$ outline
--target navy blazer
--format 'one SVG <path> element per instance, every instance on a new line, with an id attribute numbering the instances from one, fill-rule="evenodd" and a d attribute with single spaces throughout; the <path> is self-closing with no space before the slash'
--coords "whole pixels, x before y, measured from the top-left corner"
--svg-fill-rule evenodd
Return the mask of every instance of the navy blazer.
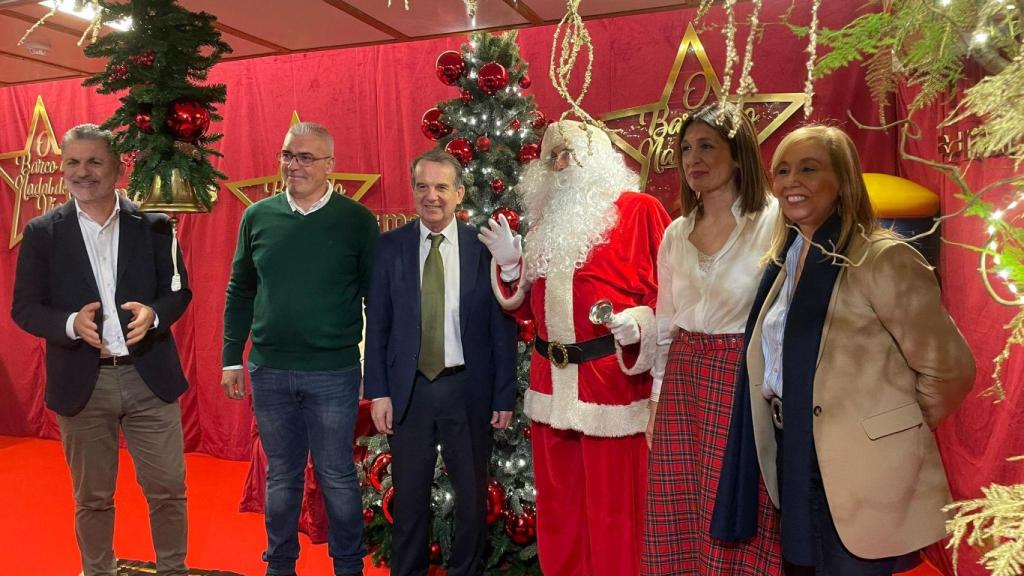
<path id="1" fill-rule="evenodd" d="M 416 377 L 420 344 L 420 223 L 414 221 L 382 236 L 378 246 L 367 301 L 367 327 L 365 347 L 364 396 L 368 398 L 391 397 L 395 423 L 404 419 Z M 490 282 L 491 255 L 479 240 L 476 229 L 458 222 L 460 273 L 460 293 L 459 310 L 461 339 L 472 404 L 485 411 L 513 411 L 516 398 L 516 328 L 514 320 L 503 313 L 493 294 Z"/>
<path id="2" fill-rule="evenodd" d="M 68 317 L 88 303 L 101 301 L 82 234 L 74 201 L 69 202 L 30 221 L 26 226 L 19 254 L 11 316 L 22 329 L 46 340 L 46 360 L 47 380 L 45 398 L 48 407 L 61 415 L 72 416 L 84 408 L 94 390 L 99 370 L 99 350 L 83 341 L 68 338 L 65 331 Z M 119 307 L 126 302 L 135 301 L 153 307 L 160 324 L 129 349 L 139 374 L 156 396 L 169 403 L 178 398 L 188 387 L 170 328 L 183 313 L 192 298 L 185 267 L 179 250 L 178 266 L 183 288 L 175 293 L 170 288 L 173 271 L 170 254 L 172 239 L 170 223 L 166 215 L 140 212 L 129 200 L 119 197 L 120 209 L 115 301 L 122 330 L 127 335 L 132 313 Z"/>

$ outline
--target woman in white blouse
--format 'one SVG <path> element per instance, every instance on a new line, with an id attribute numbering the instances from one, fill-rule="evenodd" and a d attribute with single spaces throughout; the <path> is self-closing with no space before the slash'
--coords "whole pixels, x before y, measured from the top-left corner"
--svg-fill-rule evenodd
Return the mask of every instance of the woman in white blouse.
<path id="1" fill-rule="evenodd" d="M 654 377 L 647 436 L 651 451 L 642 566 L 643 575 L 777 575 L 782 573 L 776 513 L 762 485 L 758 516 L 763 528 L 751 541 L 729 545 L 712 539 L 709 532 L 722 458 L 727 439 L 736 376 L 740 366 L 744 329 L 761 273 L 760 261 L 769 248 L 778 212 L 777 202 L 771 197 L 753 124 L 729 104 L 712 104 L 687 117 L 681 128 L 678 153 L 681 181 L 682 216 L 667 228 L 658 256 L 658 356 L 652 371 Z"/>

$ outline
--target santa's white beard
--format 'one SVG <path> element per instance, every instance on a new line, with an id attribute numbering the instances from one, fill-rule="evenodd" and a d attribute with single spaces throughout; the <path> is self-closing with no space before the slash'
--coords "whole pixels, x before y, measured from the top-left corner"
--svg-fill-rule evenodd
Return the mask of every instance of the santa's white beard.
<path id="1" fill-rule="evenodd" d="M 601 158 L 585 155 L 582 168 L 573 162 L 564 170 L 555 173 L 545 162 L 535 161 L 528 166 L 521 177 L 518 188 L 523 197 L 527 219 L 531 227 L 525 241 L 524 258 L 527 280 L 544 277 L 553 271 L 571 271 L 584 266 L 594 248 L 606 242 L 608 234 L 618 221 L 618 212 L 615 203 L 623 191 L 638 189 L 637 175 L 628 169 L 618 154 Z"/>

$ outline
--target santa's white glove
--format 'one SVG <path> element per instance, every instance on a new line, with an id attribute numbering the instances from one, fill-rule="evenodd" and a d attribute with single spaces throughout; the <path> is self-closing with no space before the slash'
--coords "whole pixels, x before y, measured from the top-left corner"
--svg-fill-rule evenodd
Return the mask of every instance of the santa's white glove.
<path id="1" fill-rule="evenodd" d="M 638 322 L 631 314 L 625 313 L 613 314 L 607 325 L 617 342 L 622 346 L 634 344 L 640 341 L 640 328 Z"/>
<path id="2" fill-rule="evenodd" d="M 502 278 L 507 281 L 512 281 L 519 277 L 520 260 L 522 255 L 521 236 L 512 232 L 507 220 L 504 215 L 499 215 L 498 220 L 490 219 L 486 225 L 480 228 L 478 238 L 489 250 L 493 259 L 502 269 Z"/>

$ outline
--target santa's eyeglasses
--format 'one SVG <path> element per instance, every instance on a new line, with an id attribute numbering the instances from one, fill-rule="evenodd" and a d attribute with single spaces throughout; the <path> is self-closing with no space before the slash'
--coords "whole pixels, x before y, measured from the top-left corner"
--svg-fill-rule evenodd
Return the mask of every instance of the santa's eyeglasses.
<path id="1" fill-rule="evenodd" d="M 552 166 L 557 162 L 563 162 L 567 163 L 575 157 L 572 148 L 565 148 L 558 152 L 552 152 L 547 159 L 547 163 Z"/>

